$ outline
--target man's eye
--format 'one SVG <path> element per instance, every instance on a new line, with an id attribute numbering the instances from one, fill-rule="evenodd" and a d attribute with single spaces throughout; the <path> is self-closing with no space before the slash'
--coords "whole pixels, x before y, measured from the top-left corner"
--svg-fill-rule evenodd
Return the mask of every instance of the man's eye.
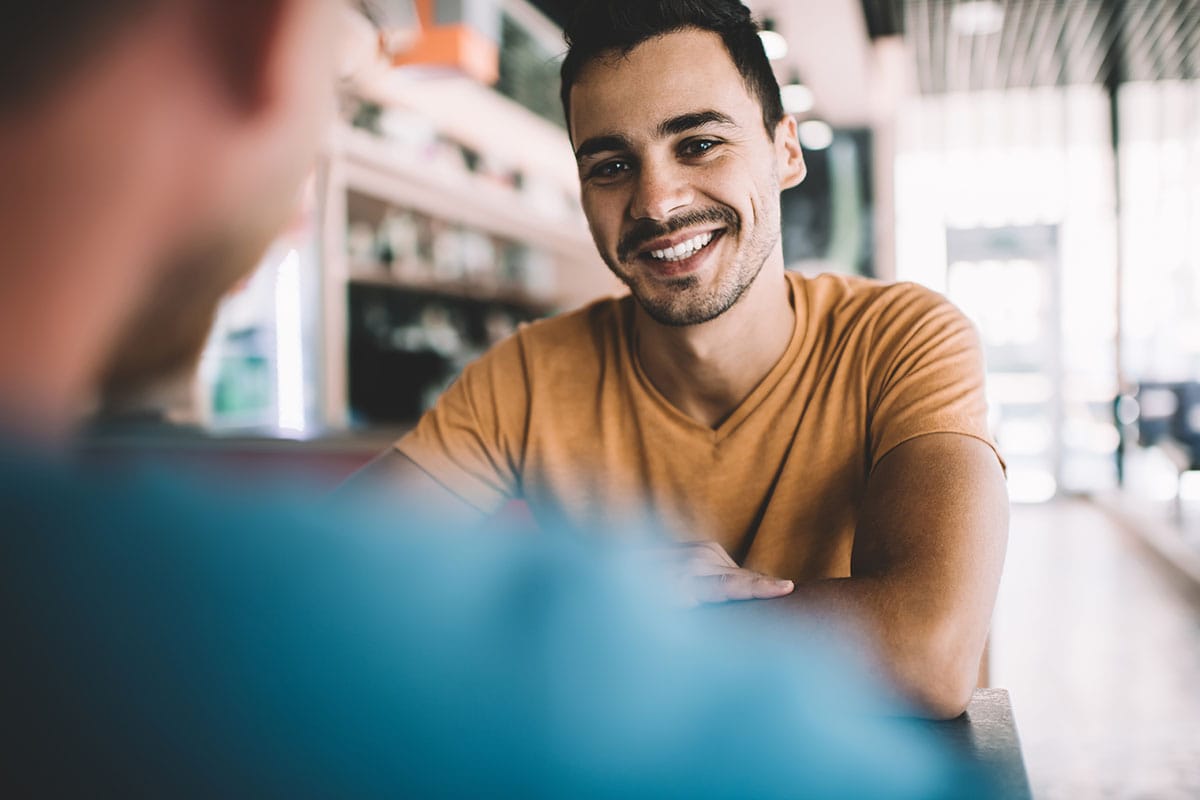
<path id="1" fill-rule="evenodd" d="M 683 155 L 694 156 L 702 155 L 708 152 L 719 144 L 718 140 L 704 139 L 696 139 L 685 143 L 682 149 Z"/>
<path id="2" fill-rule="evenodd" d="M 621 160 L 611 160 L 600 164 L 593 168 L 590 173 L 590 177 L 604 179 L 610 179 L 618 177 L 630 169 L 629 163 Z"/>

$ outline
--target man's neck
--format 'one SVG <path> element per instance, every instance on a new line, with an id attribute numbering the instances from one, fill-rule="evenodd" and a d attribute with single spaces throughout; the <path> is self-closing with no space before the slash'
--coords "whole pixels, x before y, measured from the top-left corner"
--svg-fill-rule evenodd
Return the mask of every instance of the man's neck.
<path id="1" fill-rule="evenodd" d="M 638 306 L 635 319 L 638 358 L 647 377 L 671 404 L 691 418 L 711 428 L 717 428 L 762 381 L 786 352 L 796 323 L 796 317 L 780 258 L 769 260 L 753 283 L 730 309 L 716 318 L 700 325 L 681 327 L 666 326 L 655 322 Z"/>

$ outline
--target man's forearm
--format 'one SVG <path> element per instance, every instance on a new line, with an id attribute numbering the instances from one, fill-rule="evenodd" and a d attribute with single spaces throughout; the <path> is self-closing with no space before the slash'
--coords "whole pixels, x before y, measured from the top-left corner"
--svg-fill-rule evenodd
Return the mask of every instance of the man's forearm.
<path id="1" fill-rule="evenodd" d="M 857 632 L 875 658 L 879 671 L 927 715 L 942 718 L 956 716 L 966 707 L 975 684 L 1003 564 L 1008 524 L 1008 502 L 1002 471 L 992 448 L 978 439 L 952 434 L 922 435 L 895 448 L 879 462 L 869 480 L 857 525 L 847 578 L 798 582 L 792 595 L 730 613 L 787 612 L 803 614 L 832 632 Z"/>
<path id="2" fill-rule="evenodd" d="M 799 617 L 839 640 L 848 638 L 868 649 L 872 670 L 902 693 L 921 715 L 946 719 L 962 713 L 976 684 L 987 629 L 937 607 L 888 579 L 864 577 L 821 580 L 798 584 L 792 594 L 775 599 L 738 602 L 705 607 L 700 613 L 733 616 L 752 616 L 760 620 L 777 621 L 784 632 L 789 622 Z"/>

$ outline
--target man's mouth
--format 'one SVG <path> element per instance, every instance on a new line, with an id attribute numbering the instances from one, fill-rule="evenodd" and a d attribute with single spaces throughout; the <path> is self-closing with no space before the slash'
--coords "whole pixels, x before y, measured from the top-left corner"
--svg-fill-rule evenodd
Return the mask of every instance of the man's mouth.
<path id="1" fill-rule="evenodd" d="M 673 262 L 687 259 L 702 251 L 727 232 L 732 231 L 737 232 L 740 228 L 739 218 L 733 210 L 721 205 L 682 213 L 665 221 L 638 219 L 619 240 L 616 250 L 617 260 L 626 263 L 641 260 L 653 263 Z"/>
<path id="2" fill-rule="evenodd" d="M 683 239 L 679 235 L 652 241 L 638 252 L 637 259 L 651 268 L 656 276 L 669 278 L 678 277 L 690 273 L 707 261 L 707 250 L 727 232 L 724 228 L 683 235 Z"/>
<path id="3" fill-rule="evenodd" d="M 716 229 L 688 235 L 684 238 L 677 237 L 663 238 L 650 242 L 638 252 L 639 257 L 656 262 L 674 263 L 686 260 L 708 247 L 724 233 L 724 229 Z"/>
<path id="4" fill-rule="evenodd" d="M 674 245 L 656 249 L 648 249 L 642 253 L 656 260 L 670 262 L 675 262 L 684 260 L 707 246 L 715 239 L 717 231 L 707 231 Z"/>

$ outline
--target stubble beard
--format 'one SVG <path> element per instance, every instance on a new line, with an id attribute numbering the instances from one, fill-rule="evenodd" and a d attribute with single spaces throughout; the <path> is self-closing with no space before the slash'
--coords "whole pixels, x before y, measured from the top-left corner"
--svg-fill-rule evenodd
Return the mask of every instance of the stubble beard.
<path id="1" fill-rule="evenodd" d="M 765 225 L 759 225 L 742 253 L 736 254 L 734 263 L 718 268 L 720 276 L 714 289 L 705 292 L 697 275 L 687 275 L 667 281 L 639 281 L 641 270 L 636 257 L 623 261 L 618 257 L 606 254 L 603 259 L 614 275 L 626 285 L 637 302 L 650 318 L 662 325 L 670 327 L 686 327 L 703 324 L 717 318 L 733 308 L 756 279 L 778 241 L 779 233 L 777 221 L 765 220 Z M 736 220 L 712 246 L 718 245 L 727 238 L 736 239 L 741 229 L 740 221 L 730 208 L 723 212 Z M 644 283 L 656 287 L 658 291 L 649 291 Z M 773 229 L 776 236 L 769 235 Z"/>

